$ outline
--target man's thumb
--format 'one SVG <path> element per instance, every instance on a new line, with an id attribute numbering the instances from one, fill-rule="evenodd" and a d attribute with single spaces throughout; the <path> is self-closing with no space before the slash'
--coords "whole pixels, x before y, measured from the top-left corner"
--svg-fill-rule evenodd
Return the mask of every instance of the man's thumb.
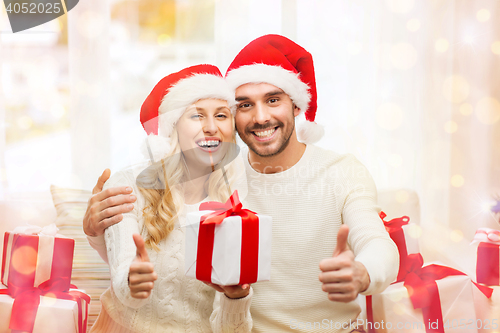
<path id="1" fill-rule="evenodd" d="M 96 186 L 93 189 L 92 194 L 96 194 L 102 191 L 103 187 L 105 183 L 110 177 L 111 173 L 110 169 L 105 169 L 101 175 L 98 179 Z"/>
<path id="2" fill-rule="evenodd" d="M 349 232 L 349 227 L 346 225 L 342 225 L 339 229 L 337 236 L 337 242 L 336 247 L 333 254 L 333 257 L 335 257 L 347 250 L 349 250 L 347 243 L 348 236 Z"/>
<path id="3" fill-rule="evenodd" d="M 145 243 L 142 237 L 138 234 L 133 234 L 133 236 L 134 242 L 137 248 L 136 256 L 142 261 L 144 262 L 148 262 L 150 261 L 145 247 Z"/>

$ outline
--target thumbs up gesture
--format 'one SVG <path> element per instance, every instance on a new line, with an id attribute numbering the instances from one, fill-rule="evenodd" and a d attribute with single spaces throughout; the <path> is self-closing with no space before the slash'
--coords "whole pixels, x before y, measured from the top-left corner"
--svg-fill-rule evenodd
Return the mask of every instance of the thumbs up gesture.
<path id="1" fill-rule="evenodd" d="M 154 266 L 150 261 L 145 247 L 145 243 L 142 237 L 138 233 L 133 235 L 134 242 L 137 248 L 136 256 L 131 265 L 129 271 L 129 286 L 132 297 L 142 299 L 149 297 L 154 286 L 154 282 L 157 278 L 157 274 L 154 270 Z"/>
<path id="2" fill-rule="evenodd" d="M 337 235 L 337 244 L 332 257 L 321 261 L 319 265 L 320 270 L 319 279 L 322 284 L 322 290 L 328 294 L 328 299 L 332 301 L 343 302 L 348 302 L 352 301 L 357 297 L 358 293 L 365 291 L 368 287 L 370 283 L 369 275 L 365 267 L 362 263 L 355 261 L 354 253 L 349 248 L 347 242 L 349 231 L 348 225 L 342 225 Z"/>

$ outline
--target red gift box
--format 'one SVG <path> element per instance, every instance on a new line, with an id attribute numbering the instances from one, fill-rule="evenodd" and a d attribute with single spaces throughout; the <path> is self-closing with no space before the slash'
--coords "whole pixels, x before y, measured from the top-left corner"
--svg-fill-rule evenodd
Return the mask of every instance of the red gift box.
<path id="1" fill-rule="evenodd" d="M 472 243 L 479 243 L 477 251 L 476 274 L 477 282 L 480 283 L 491 286 L 500 286 L 500 231 L 487 228 L 481 228 L 476 231 L 474 239 Z"/>
<path id="2" fill-rule="evenodd" d="M 187 214 L 185 258 L 185 268 L 186 276 L 192 277 L 202 281 L 223 285 L 234 285 L 269 280 L 271 269 L 271 252 L 272 220 L 270 216 L 259 215 L 247 209 L 243 209 L 238 197 L 237 190 L 230 197 L 225 204 L 217 202 L 205 202 L 200 205 L 200 211 Z"/>
<path id="3" fill-rule="evenodd" d="M 74 247 L 74 240 L 57 235 L 57 229 L 54 224 L 44 228 L 30 226 L 17 228 L 12 232 L 6 232 L 4 236 L 4 243 L 1 275 L 3 284 L 9 288 L 0 291 L 1 294 L 9 294 L 14 300 L 9 328 L 13 330 L 32 331 L 41 295 L 45 296 L 78 301 L 79 313 L 79 332 L 85 332 L 86 326 L 87 313 L 82 306 L 87 307 L 90 300 L 89 296 L 79 291 L 70 291 L 69 288 L 78 288 L 70 284 Z"/>
<path id="4" fill-rule="evenodd" d="M 452 306 L 443 310 L 443 296 L 440 292 L 439 285 L 446 281 L 446 285 L 451 285 L 450 277 L 463 277 L 462 282 L 473 283 L 478 290 L 477 294 L 481 293 L 483 298 L 491 298 L 493 290 L 491 288 L 474 283 L 462 272 L 449 267 L 433 264 L 423 267 L 423 257 L 419 254 L 410 254 L 404 268 L 403 282 L 394 283 L 380 295 L 366 296 L 367 326 L 368 333 L 378 331 L 383 320 L 387 328 L 380 331 L 396 332 L 401 331 L 414 331 L 430 333 L 445 333 L 449 327 L 456 329 L 465 329 L 463 325 L 457 328 L 453 321 L 462 319 L 468 322 L 477 319 L 475 313 L 465 314 L 459 302 L 450 301 L 465 291 L 458 281 L 458 285 L 453 285 L 452 290 L 444 293 L 447 304 Z M 395 291 L 400 293 L 403 285 L 406 289 L 411 305 L 409 312 L 413 319 L 407 322 L 415 323 L 415 317 L 423 317 L 417 331 L 412 327 L 406 327 L 404 321 L 395 321 L 387 319 L 396 317 L 402 313 L 407 313 L 400 310 L 394 311 L 383 309 L 384 298 L 387 294 Z M 475 299 L 474 289 L 470 293 L 466 293 L 467 299 L 462 305 L 473 306 L 469 312 L 474 312 Z M 461 313 L 456 313 L 450 310 L 455 310 Z M 475 332 L 482 329 L 478 327 Z M 377 310 L 379 314 L 374 315 Z M 378 302 L 373 302 L 376 298 Z M 391 327 L 387 326 L 390 322 Z"/>

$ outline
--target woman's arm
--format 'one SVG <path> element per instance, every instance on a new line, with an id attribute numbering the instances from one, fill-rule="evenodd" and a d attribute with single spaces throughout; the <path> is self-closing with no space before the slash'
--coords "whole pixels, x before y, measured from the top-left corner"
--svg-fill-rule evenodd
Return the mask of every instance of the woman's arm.
<path id="1" fill-rule="evenodd" d="M 253 293 L 252 287 L 250 287 L 250 291 L 248 295 L 242 298 L 234 299 L 228 298 L 224 293 L 217 292 L 215 297 L 213 309 L 214 309 L 210 318 L 212 330 L 215 333 L 242 333 L 251 332 L 253 324 L 252 318 L 250 312 L 251 301 Z"/>
<path id="2" fill-rule="evenodd" d="M 123 220 L 119 223 L 106 228 L 104 236 L 110 270 L 112 288 L 119 301 L 126 306 L 133 308 L 139 308 L 148 303 L 150 296 L 146 298 L 140 299 L 132 297 L 129 285 L 129 273 L 131 265 L 136 257 L 137 249 L 134 242 L 133 234 L 140 234 L 139 217 L 140 216 L 138 203 L 131 212 L 123 214 Z M 104 187 L 129 186 L 133 188 L 133 192 L 137 192 L 132 173 L 128 174 L 126 171 L 116 174 L 107 181 Z M 138 193 L 133 194 L 138 195 Z"/>

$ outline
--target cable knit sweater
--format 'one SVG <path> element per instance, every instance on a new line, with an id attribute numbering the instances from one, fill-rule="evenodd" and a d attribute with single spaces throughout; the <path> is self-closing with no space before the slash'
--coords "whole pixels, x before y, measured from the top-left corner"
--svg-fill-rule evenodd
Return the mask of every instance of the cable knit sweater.
<path id="1" fill-rule="evenodd" d="M 331 257 L 336 246 L 336 235 L 342 223 L 350 227 L 348 242 L 357 260 L 366 266 L 371 281 L 369 287 L 363 294 L 370 294 L 383 291 L 396 277 L 399 263 L 397 248 L 386 231 L 378 215 L 377 194 L 374 183 L 367 169 L 352 155 L 342 155 L 308 144 L 303 156 L 293 167 L 278 173 L 266 174 L 256 172 L 245 157 L 249 194 L 243 202 L 245 208 L 273 217 L 271 281 L 253 284 L 254 292 L 251 309 L 254 325 L 253 332 L 349 332 L 354 328 L 347 326 L 350 320 L 355 322 L 360 311 L 357 302 L 343 303 L 329 301 L 319 281 L 319 261 Z M 242 154 L 248 154 L 247 148 Z M 345 330 L 339 327 L 344 324 Z"/>
<path id="2" fill-rule="evenodd" d="M 100 252 L 102 257 L 109 262 L 111 277 L 111 287 L 105 291 L 101 297 L 104 314 L 97 320 L 94 330 L 108 333 L 113 332 L 212 332 L 247 332 L 251 330 L 252 320 L 249 311 L 253 290 L 247 297 L 240 299 L 230 299 L 199 281 L 185 276 L 184 271 L 184 224 L 186 212 L 198 210 L 199 204 L 186 206 L 171 234 L 159 244 L 161 251 L 148 250 L 148 254 L 158 276 L 151 294 L 147 299 L 136 299 L 131 297 L 128 281 L 129 267 L 136 254 L 136 248 L 132 238 L 132 233 L 141 233 L 143 222 L 142 211 L 145 206 L 145 200 L 136 186 L 135 182 L 138 169 L 123 171 L 113 175 L 106 183 L 103 189 L 120 186 L 131 186 L 137 199 L 132 212 L 125 214 L 121 222 L 106 229 L 103 243 L 103 237 L 89 237 L 90 244 Z"/>

